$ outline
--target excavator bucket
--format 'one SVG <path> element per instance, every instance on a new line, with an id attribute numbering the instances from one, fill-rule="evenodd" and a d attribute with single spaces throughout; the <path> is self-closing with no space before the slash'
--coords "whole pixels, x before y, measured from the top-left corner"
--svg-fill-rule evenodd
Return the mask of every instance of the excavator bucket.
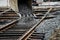
<path id="1" fill-rule="evenodd" d="M 29 17 L 27 16 L 32 17 L 33 16 L 32 11 L 32 0 L 18 0 L 18 7 L 19 13 L 20 13 L 22 17 Z"/>
<path id="2" fill-rule="evenodd" d="M 18 8 L 20 4 L 24 4 L 28 6 L 30 9 L 32 6 L 32 0 L 18 0 Z"/>

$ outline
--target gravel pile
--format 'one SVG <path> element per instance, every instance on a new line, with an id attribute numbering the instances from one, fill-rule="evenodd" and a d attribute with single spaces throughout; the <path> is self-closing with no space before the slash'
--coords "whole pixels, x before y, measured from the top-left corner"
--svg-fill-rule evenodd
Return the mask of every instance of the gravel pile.
<path id="1" fill-rule="evenodd" d="M 53 32 L 54 34 L 54 30 L 57 28 L 60 28 L 60 11 L 56 12 L 51 13 L 51 15 L 57 16 L 55 18 L 44 20 L 39 26 L 36 30 L 37 32 L 41 33 L 45 33 L 45 40 L 48 40 L 49 38 L 52 34 Z M 56 14 L 58 15 L 55 15 Z"/>

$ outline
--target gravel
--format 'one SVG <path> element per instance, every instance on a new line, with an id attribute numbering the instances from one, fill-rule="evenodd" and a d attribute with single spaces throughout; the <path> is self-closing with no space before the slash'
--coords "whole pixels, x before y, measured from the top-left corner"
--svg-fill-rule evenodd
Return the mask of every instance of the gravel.
<path id="1" fill-rule="evenodd" d="M 43 33 L 45 33 L 45 40 L 48 40 L 50 36 L 55 32 L 53 31 L 57 28 L 60 28 L 60 11 L 55 12 L 51 13 L 51 15 L 55 15 L 56 16 L 55 18 L 44 20 L 39 26 L 36 30 L 36 32 Z M 54 14 L 58 14 L 56 15 Z"/>
<path id="2" fill-rule="evenodd" d="M 57 16 L 55 18 L 49 19 L 43 21 L 36 30 L 36 32 L 38 32 L 38 33 L 45 33 L 45 40 L 48 40 L 49 38 L 52 35 L 52 33 L 54 33 L 54 31 L 56 28 L 60 28 L 60 25 L 59 24 L 60 24 L 60 11 L 54 12 L 53 13 L 50 13 L 50 15 L 54 15 L 54 16 Z M 36 23 L 38 20 L 37 21 L 34 18 L 32 13 L 32 10 L 31 9 L 27 7 L 27 5 L 24 4 L 20 4 L 20 6 L 19 6 L 20 8 L 19 8 L 20 10 L 19 11 L 22 16 L 21 20 L 18 22 L 18 25 L 22 24 L 21 25 L 27 25 L 27 26 L 30 26 Z M 58 13 L 58 14 L 57 13 Z M 56 15 L 57 14 L 57 15 Z"/>

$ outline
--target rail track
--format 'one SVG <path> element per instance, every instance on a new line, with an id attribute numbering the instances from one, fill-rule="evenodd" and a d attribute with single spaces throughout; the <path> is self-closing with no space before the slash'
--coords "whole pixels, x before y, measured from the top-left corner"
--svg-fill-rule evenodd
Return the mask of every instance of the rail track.
<path id="1" fill-rule="evenodd" d="M 1 15 L 0 18 L 2 20 L 14 20 L 10 22 L 3 26 L 4 27 L 0 26 L 3 28 L 0 28 L 0 40 L 39 40 L 37 39 L 41 40 L 45 39 L 44 38 L 45 33 L 37 33 L 35 30 L 42 21 L 47 18 L 47 19 L 51 17 L 46 17 L 48 13 L 49 15 L 49 13 L 52 9 L 51 7 L 46 14 L 45 14 L 40 18 L 38 19 L 40 19 L 37 23 L 33 24 L 30 26 L 29 26 L 18 24 L 19 20 L 20 20 L 18 16 L 15 16 L 18 14 L 16 14 L 12 12 L 13 13 L 8 12 Z M 11 16 L 11 14 L 12 14 L 12 15 Z M 41 15 L 40 14 L 40 16 L 41 16 Z"/>
<path id="2" fill-rule="evenodd" d="M 19 16 L 13 11 L 10 10 L 6 12 L 1 14 L 0 17 L 0 32 L 4 31 L 6 31 L 4 30 L 9 28 L 16 23 L 19 19 L 18 20 Z M 2 12 L 4 11 L 0 11 L 1 12 Z"/>
<path id="3" fill-rule="evenodd" d="M 54 33 L 52 34 L 49 40 L 60 40 L 60 29 L 55 29 Z"/>

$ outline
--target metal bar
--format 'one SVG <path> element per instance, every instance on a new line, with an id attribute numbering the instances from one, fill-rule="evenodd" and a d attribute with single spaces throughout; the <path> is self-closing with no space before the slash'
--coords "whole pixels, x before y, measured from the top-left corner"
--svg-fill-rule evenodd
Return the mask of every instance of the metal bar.
<path id="1" fill-rule="evenodd" d="M 0 15 L 7 12 L 8 11 L 12 9 L 10 7 L 9 9 L 2 12 L 0 12 Z"/>
<path id="2" fill-rule="evenodd" d="M 31 35 L 38 26 L 44 19 L 47 15 L 48 13 L 49 15 L 49 13 L 52 9 L 51 7 L 46 14 L 41 18 L 43 19 L 39 19 L 41 20 L 36 24 L 29 30 L 20 38 L 16 40 L 27 40 Z"/>
<path id="3" fill-rule="evenodd" d="M 17 19 L 13 21 L 1 27 L 3 28 L 0 28 L 0 32 L 2 32 L 2 31 L 7 29 L 11 27 L 13 25 L 19 20 L 21 19 Z"/>

